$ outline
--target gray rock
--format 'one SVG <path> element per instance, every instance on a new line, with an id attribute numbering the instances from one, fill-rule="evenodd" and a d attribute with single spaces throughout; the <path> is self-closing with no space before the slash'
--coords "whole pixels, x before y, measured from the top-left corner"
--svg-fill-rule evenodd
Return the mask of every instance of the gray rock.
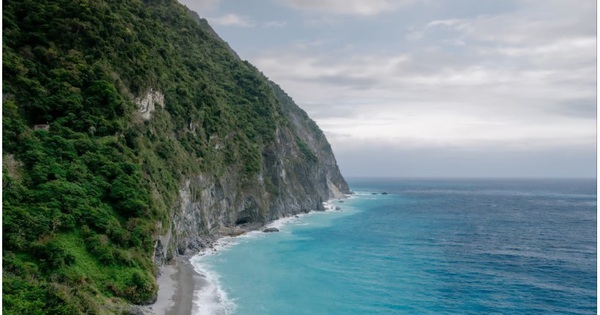
<path id="1" fill-rule="evenodd" d="M 131 305 L 127 313 L 127 314 L 134 315 L 144 315 L 148 313 L 144 311 L 142 307 L 133 305 L 132 307 Z"/>
<path id="2" fill-rule="evenodd" d="M 280 231 L 276 228 L 272 228 L 274 227 L 270 228 L 267 228 L 263 230 L 263 232 L 268 233 L 274 232 L 278 232 Z"/>

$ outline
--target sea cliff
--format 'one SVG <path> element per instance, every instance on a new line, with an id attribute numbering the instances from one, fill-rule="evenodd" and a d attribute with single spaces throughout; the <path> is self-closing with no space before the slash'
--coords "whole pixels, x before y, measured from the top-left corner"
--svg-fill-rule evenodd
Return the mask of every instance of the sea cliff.
<path id="1" fill-rule="evenodd" d="M 172 259 L 173 253 L 182 254 L 201 249 L 215 237 L 240 233 L 240 225 L 246 229 L 260 226 L 268 222 L 279 218 L 313 210 L 323 210 L 323 202 L 331 198 L 339 198 L 350 192 L 347 184 L 341 174 L 330 146 L 323 133 L 313 120 L 275 83 L 267 79 L 260 72 L 261 79 L 267 80 L 270 91 L 278 107 L 277 111 L 281 115 L 280 122 L 275 129 L 275 137 L 261 149 L 262 159 L 259 172 L 249 179 L 244 179 L 238 170 L 228 168 L 223 174 L 217 175 L 209 171 L 190 175 L 183 179 L 179 191 L 179 203 L 174 207 L 172 225 L 156 242 L 156 262 Z M 231 58 L 241 61 L 238 56 L 225 42 L 221 40 L 205 19 L 199 18 L 195 12 L 190 11 L 190 15 L 212 38 L 225 46 Z M 216 147 L 224 145 L 217 143 Z"/>
<path id="2" fill-rule="evenodd" d="M 180 255 L 200 250 L 216 237 L 259 226 L 281 217 L 322 208 L 322 202 L 350 192 L 340 172 L 329 144 L 322 131 L 286 93 L 248 62 L 243 60 L 212 30 L 206 21 L 173 0 L 82 1 L 8 1 L 4 4 L 3 61 L 3 312 L 9 314 L 28 312 L 44 314 L 115 313 L 131 304 L 147 304 L 156 300 L 158 267 Z"/>

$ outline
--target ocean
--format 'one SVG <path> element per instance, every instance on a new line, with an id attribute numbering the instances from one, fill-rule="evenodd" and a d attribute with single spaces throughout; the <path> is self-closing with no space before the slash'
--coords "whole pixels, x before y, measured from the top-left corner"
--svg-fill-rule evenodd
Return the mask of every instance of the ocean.
<path id="1" fill-rule="evenodd" d="M 597 289 L 596 179 L 529 180 L 487 179 L 468 180 L 400 179 L 349 179 L 349 185 L 355 193 L 350 199 L 332 201 L 330 207 L 342 209 L 318 212 L 277 221 L 271 225 L 280 228 L 280 233 L 252 232 L 240 237 L 220 240 L 216 251 L 191 258 L 195 269 L 205 275 L 210 284 L 195 293 L 195 314 L 469 314 L 596 314 Z"/>

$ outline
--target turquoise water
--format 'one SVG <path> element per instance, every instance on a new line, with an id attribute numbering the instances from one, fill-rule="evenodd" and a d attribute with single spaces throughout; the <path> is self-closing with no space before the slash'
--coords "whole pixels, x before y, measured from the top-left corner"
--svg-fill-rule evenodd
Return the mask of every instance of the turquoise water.
<path id="1" fill-rule="evenodd" d="M 343 210 L 314 213 L 274 224 L 282 230 L 278 233 L 254 232 L 240 238 L 224 240 L 215 254 L 193 258 L 193 264 L 208 276 L 211 286 L 198 293 L 196 314 L 596 314 L 596 180 L 350 180 L 351 187 L 356 193 L 351 200 L 333 202 Z"/>

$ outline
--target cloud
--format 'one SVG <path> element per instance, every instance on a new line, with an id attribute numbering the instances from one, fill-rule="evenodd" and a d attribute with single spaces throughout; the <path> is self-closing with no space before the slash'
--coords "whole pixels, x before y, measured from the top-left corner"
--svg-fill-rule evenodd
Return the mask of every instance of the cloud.
<path id="1" fill-rule="evenodd" d="M 431 32 L 441 29 L 448 29 L 456 31 L 457 35 L 461 37 L 507 45 L 522 45 L 526 46 L 546 44 L 575 37 L 596 37 L 596 10 L 594 1 L 580 0 L 567 1 L 553 0 L 546 1 L 536 0 L 521 0 L 516 2 L 518 6 L 517 11 L 508 13 L 492 15 L 481 15 L 474 18 L 462 19 L 452 19 L 434 20 L 426 25 L 422 32 Z M 419 32 L 415 32 L 417 37 L 423 37 Z"/>
<path id="2" fill-rule="evenodd" d="M 265 28 L 281 28 L 286 26 L 288 22 L 284 21 L 269 21 L 264 23 L 261 25 Z"/>
<path id="3" fill-rule="evenodd" d="M 236 14 L 231 13 L 215 18 L 209 18 L 209 21 L 218 25 L 226 26 L 249 27 L 254 27 L 255 23 L 247 17 L 238 15 Z"/>
<path id="4" fill-rule="evenodd" d="M 534 151 L 559 146 L 586 146 L 593 148 L 595 141 L 595 135 L 585 120 L 575 117 L 568 119 L 555 119 L 533 120 L 525 118 L 526 123 L 507 116 L 497 117 L 474 114 L 469 116 L 459 112 L 445 111 L 435 113 L 414 111 L 409 116 L 386 110 L 374 117 L 324 118 L 318 119 L 319 124 L 328 134 L 330 141 L 344 147 L 353 147 L 357 141 L 370 142 L 374 141 L 392 147 L 415 148 L 453 148 L 472 149 L 494 147 L 504 150 L 521 151 Z"/>
<path id="5" fill-rule="evenodd" d="M 380 82 L 384 78 L 395 75 L 397 70 L 401 68 L 403 63 L 408 62 L 409 56 L 400 54 L 392 56 L 364 55 L 358 55 L 345 59 L 341 58 L 335 54 L 323 54 L 307 55 L 303 53 L 288 53 L 275 52 L 260 56 L 254 60 L 261 69 L 269 69 L 278 76 L 282 76 L 286 79 L 304 80 L 313 81 L 313 80 L 322 81 L 328 85 L 348 86 L 354 88 L 358 88 L 362 87 L 367 88 L 371 85 Z M 293 66 L 289 65 L 293 62 Z"/>
<path id="6" fill-rule="evenodd" d="M 297 48 L 263 53 L 251 59 L 265 73 L 284 87 L 334 139 L 354 139 L 340 145 L 349 145 L 357 139 L 385 141 L 406 147 L 420 146 L 441 147 L 481 147 L 493 142 L 504 148 L 541 150 L 545 148 L 575 144 L 595 147 L 595 39 L 585 36 L 548 38 L 544 41 L 524 42 L 516 45 L 506 33 L 506 41 L 484 40 L 485 36 L 478 36 L 476 41 L 467 26 L 476 20 L 445 20 L 427 24 L 424 28 L 450 27 L 468 43 L 458 50 L 418 48 L 400 53 L 360 53 L 348 54 L 338 50 L 319 52 L 309 47 L 299 52 Z M 433 38 L 434 45 L 447 45 Z M 433 35 L 425 31 L 426 36 Z"/>
<path id="7" fill-rule="evenodd" d="M 297 9 L 333 14 L 364 16 L 372 16 L 396 10 L 401 6 L 411 2 L 407 0 L 280 0 L 280 2 Z"/>
<path id="8" fill-rule="evenodd" d="M 418 100 L 442 103 L 452 99 L 474 102 L 484 92 L 490 106 L 505 101 L 530 104 L 532 99 L 547 101 L 594 97 L 595 47 L 589 44 L 564 42 L 564 50 L 540 49 L 537 54 L 535 49 L 526 50 L 506 55 L 505 48 L 478 48 L 459 56 L 442 51 L 420 51 L 398 54 L 358 54 L 346 56 L 334 51 L 323 53 L 287 51 L 275 51 L 254 57 L 253 62 L 272 78 L 297 86 L 304 85 L 309 89 L 323 90 L 327 87 L 327 93 L 310 93 L 306 90 L 300 91 L 302 98 L 309 103 L 322 103 L 329 98 L 345 101 L 349 98 L 391 98 L 399 100 Z M 569 48 L 576 52 L 571 53 Z"/>
<path id="9" fill-rule="evenodd" d="M 562 115 L 581 118 L 588 119 L 592 117 L 596 117 L 596 112 L 597 110 L 595 106 L 590 106 L 590 99 L 580 98 L 582 99 L 572 98 L 571 99 L 559 102 L 552 104 L 550 110 L 554 111 Z"/>

